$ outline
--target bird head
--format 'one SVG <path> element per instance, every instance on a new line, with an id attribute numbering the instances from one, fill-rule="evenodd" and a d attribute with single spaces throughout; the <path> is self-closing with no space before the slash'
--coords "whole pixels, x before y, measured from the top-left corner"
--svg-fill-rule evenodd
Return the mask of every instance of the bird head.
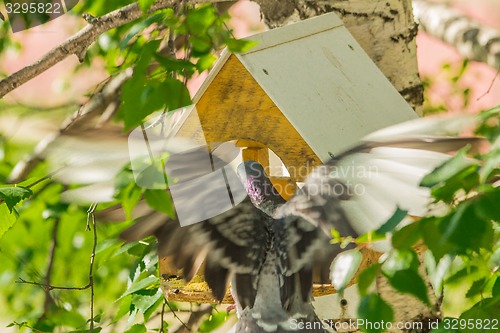
<path id="1" fill-rule="evenodd" d="M 239 177 L 248 195 L 255 206 L 266 211 L 269 203 L 273 203 L 274 208 L 278 205 L 285 202 L 283 199 L 274 187 L 261 164 L 255 161 L 250 160 L 242 163 L 238 166 L 237 171 Z"/>

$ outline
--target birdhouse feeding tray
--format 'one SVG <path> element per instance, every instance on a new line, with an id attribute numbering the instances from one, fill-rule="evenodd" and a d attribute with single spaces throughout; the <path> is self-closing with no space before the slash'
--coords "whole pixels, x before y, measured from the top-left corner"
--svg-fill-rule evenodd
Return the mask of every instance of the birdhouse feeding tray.
<path id="1" fill-rule="evenodd" d="M 296 190 L 296 182 L 301 182 L 312 168 L 352 145 L 364 136 L 376 130 L 418 117 L 368 56 L 334 13 L 330 13 L 291 25 L 252 36 L 247 39 L 258 42 L 250 51 L 240 54 L 234 54 L 225 50 L 194 98 L 194 107 L 184 114 L 177 129 L 181 135 L 202 140 L 209 145 L 230 141 L 243 148 L 243 159 L 259 161 L 266 168 L 271 164 L 269 150 L 275 153 L 289 172 L 289 176 L 271 176 L 272 182 L 286 199 Z M 190 285 L 177 280 L 178 272 L 172 270 L 167 258 L 160 258 L 160 271 L 165 280 L 163 286 L 169 300 L 200 302 L 215 302 L 209 290 L 199 276 Z M 331 286 L 315 286 L 315 294 L 327 294 L 335 292 Z M 366 250 L 364 264 L 377 259 L 376 254 Z M 225 300 L 230 301 L 229 295 Z"/>

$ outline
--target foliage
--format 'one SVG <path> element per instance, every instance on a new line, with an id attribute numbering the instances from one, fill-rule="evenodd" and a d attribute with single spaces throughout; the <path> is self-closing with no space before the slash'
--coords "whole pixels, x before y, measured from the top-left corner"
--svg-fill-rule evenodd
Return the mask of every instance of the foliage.
<path id="1" fill-rule="evenodd" d="M 97 223 L 94 238 L 91 223 L 93 212 L 88 213 L 86 207 L 61 203 L 60 194 L 65 188 L 46 177 L 48 167 L 42 162 L 30 174 L 30 179 L 20 184 L 12 185 L 0 185 L 0 219 L 1 255 L 0 279 L 2 286 L 0 301 L 1 320 L 9 319 L 12 327 L 17 326 L 20 331 L 49 332 L 142 332 L 153 330 L 167 332 L 169 327 L 180 323 L 173 311 L 188 312 L 196 310 L 196 305 L 188 306 L 165 302 L 158 277 L 158 258 L 154 250 L 155 241 L 151 239 L 124 245 L 116 236 L 134 221 L 129 220 L 118 223 Z M 152 112 L 160 110 L 172 110 L 191 103 L 186 84 L 188 79 L 209 69 L 216 59 L 216 53 L 227 44 L 233 52 L 241 52 L 251 47 L 252 43 L 235 39 L 226 25 L 228 15 L 220 15 L 211 4 L 158 10 L 130 23 L 105 32 L 88 51 L 83 66 L 90 66 L 99 58 L 103 59 L 110 74 L 116 75 L 130 68 L 133 72 L 131 79 L 123 85 L 121 106 L 116 118 L 128 129 L 135 127 Z M 164 195 L 155 189 L 144 192 L 133 186 L 124 186 L 118 190 L 116 203 L 120 203 L 130 210 L 143 194 L 150 206 L 172 213 L 172 207 L 165 206 Z M 32 151 L 32 147 L 19 148 L 16 143 L 1 137 L 0 181 L 4 183 L 21 156 Z M 79 15 L 86 13 L 98 17 L 131 3 L 133 1 L 81 1 L 70 14 Z M 213 331 L 225 321 L 227 315 L 215 312 L 202 320 L 200 330 L 204 332 Z M 15 46 L 11 39 L 6 21 L 0 24 L 0 50 Z M 138 1 L 142 11 L 146 14 L 154 1 Z M 96 252 L 91 282 L 89 273 L 91 254 Z M 89 304 L 93 304 L 93 318 L 90 318 Z M 91 292 L 95 297 L 91 302 Z"/>
<path id="2" fill-rule="evenodd" d="M 8 313 L 11 324 L 21 331 L 48 332 L 166 332 L 178 323 L 178 318 L 167 313 L 196 311 L 196 305 L 185 305 L 164 301 L 158 270 L 158 258 L 154 251 L 155 239 L 126 244 L 119 241 L 117 235 L 132 223 L 130 211 L 142 196 L 151 207 L 169 215 L 173 213 L 172 205 L 165 205 L 164 192 L 157 190 L 142 190 L 131 181 L 126 169 L 119 176 L 116 199 L 127 211 L 127 219 L 119 223 L 91 223 L 94 213 L 79 205 L 61 203 L 61 193 L 66 187 L 46 178 L 48 167 L 42 163 L 29 174 L 31 178 L 21 184 L 0 186 L 0 263 L 0 284 L 0 314 Z M 500 296 L 500 280 L 497 272 L 500 264 L 499 190 L 491 184 L 499 176 L 500 146 L 497 108 L 483 113 L 478 133 L 487 137 L 492 142 L 492 150 L 475 156 L 477 160 L 468 159 L 466 149 L 423 179 L 422 185 L 430 188 L 437 203 L 444 204 L 448 209 L 444 215 L 428 216 L 402 228 L 398 226 L 407 213 L 399 209 L 384 225 L 371 234 L 362 236 L 355 241 L 361 244 L 391 235 L 391 250 L 381 261 L 362 271 L 358 278 L 358 288 L 363 297 L 359 309 L 360 318 L 370 321 L 391 321 L 394 317 L 392 306 L 373 289 L 377 276 L 384 276 L 395 289 L 411 295 L 430 306 L 429 291 L 419 269 L 419 257 L 413 246 L 418 243 L 426 245 L 425 263 L 435 294 L 444 295 L 443 308 L 448 317 L 460 319 L 490 319 L 497 315 Z M 247 51 L 253 43 L 234 39 L 225 24 L 227 18 L 210 5 L 160 10 L 103 34 L 87 53 L 84 65 L 91 65 L 98 58 L 102 58 L 110 75 L 116 75 L 128 69 L 133 71 L 131 79 L 123 86 L 121 103 L 117 118 L 126 129 L 134 128 L 156 110 L 172 110 L 190 103 L 190 97 L 186 86 L 187 80 L 209 69 L 214 63 L 218 50 L 225 45 L 233 52 Z M 332 263 L 333 267 L 343 266 L 343 270 L 335 269 L 331 279 L 339 290 L 343 290 L 356 272 L 361 262 L 361 254 L 357 249 L 345 252 Z M 28 153 L 33 147 L 21 147 L 3 137 L 0 141 L 0 180 L 3 184 L 23 153 Z M 133 1 L 80 1 L 73 14 L 89 13 L 100 17 Z M 212 332 L 227 319 L 226 313 L 214 311 L 211 315 L 206 315 L 199 326 L 199 332 Z M 13 44 L 6 32 L 6 23 L 0 24 L 0 52 Z M 141 0 L 138 5 L 146 14 L 153 1 Z M 342 239 L 333 232 L 334 239 L 347 245 L 352 239 Z M 473 330 L 459 327 L 456 332 L 468 332 Z M 468 92 L 460 91 L 464 95 L 465 105 Z M 366 328 L 367 333 L 380 331 Z M 88 272 L 93 267 L 92 281 Z M 88 305 L 93 304 L 93 317 Z M 93 252 L 96 260 L 90 263 Z M 66 288 L 51 288 L 47 285 Z"/>
<path id="3" fill-rule="evenodd" d="M 446 209 L 444 214 L 427 216 L 401 228 L 397 228 L 398 224 L 407 213 L 398 209 L 392 217 L 378 230 L 367 235 L 360 236 L 356 241 L 360 243 L 387 238 L 385 233 L 391 234 L 391 250 L 377 263 L 367 268 L 360 273 L 358 280 L 358 289 L 362 297 L 358 314 L 360 318 L 380 322 L 381 318 L 392 318 L 393 311 L 392 306 L 375 294 L 372 287 L 377 276 L 383 275 L 395 289 L 403 293 L 408 293 L 430 307 L 429 293 L 433 292 L 440 303 L 442 298 L 442 311 L 449 316 L 444 322 L 452 320 L 475 320 L 473 325 L 459 325 L 455 332 L 482 332 L 481 323 L 498 323 L 499 317 L 498 307 L 500 303 L 499 285 L 500 251 L 500 211 L 497 206 L 500 201 L 500 188 L 493 183 L 498 181 L 500 152 L 500 129 L 498 122 L 500 106 L 483 112 L 477 117 L 482 119 L 475 133 L 487 136 L 492 146 L 491 150 L 476 155 L 474 160 L 467 157 L 469 147 L 460 150 L 450 159 L 422 179 L 421 186 L 430 188 L 436 205 L 443 205 Z M 424 245 L 423 255 L 425 259 L 426 272 L 432 285 L 432 291 L 426 285 L 419 269 L 419 256 L 413 247 L 417 244 Z M 367 332 L 384 332 L 383 327 L 375 329 L 371 327 L 363 329 Z M 356 269 L 359 263 L 355 262 L 352 269 Z"/>

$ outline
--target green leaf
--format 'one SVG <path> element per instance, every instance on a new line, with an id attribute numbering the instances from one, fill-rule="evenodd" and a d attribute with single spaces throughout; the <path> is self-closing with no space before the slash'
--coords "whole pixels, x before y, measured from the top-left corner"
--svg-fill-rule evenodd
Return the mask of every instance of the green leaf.
<path id="1" fill-rule="evenodd" d="M 500 135 L 500 127 L 498 122 L 500 111 L 500 104 L 490 109 L 479 112 L 478 116 L 480 120 L 480 126 L 476 129 L 475 133 L 488 138 L 491 143 L 495 142 Z"/>
<path id="2" fill-rule="evenodd" d="M 170 197 L 166 190 L 150 190 L 146 190 L 144 195 L 145 199 L 149 206 L 158 211 L 164 213 L 168 216 L 173 218 L 175 215 L 175 210 Z"/>
<path id="3" fill-rule="evenodd" d="M 126 291 L 119 299 L 120 299 L 135 292 L 139 290 L 144 289 L 150 288 L 156 286 L 159 282 L 159 281 L 158 277 L 151 275 L 143 279 L 134 281 L 129 287 Z"/>
<path id="4" fill-rule="evenodd" d="M 161 294 L 161 297 L 158 297 L 158 298 L 155 303 L 154 303 L 145 311 L 143 315 L 145 320 L 148 321 L 149 319 L 165 301 L 165 298 L 161 289 L 160 288 L 158 289 Z"/>
<path id="5" fill-rule="evenodd" d="M 446 278 L 446 283 L 449 284 L 459 283 L 464 279 L 465 279 L 474 274 L 475 274 L 481 270 L 476 266 L 467 266 Z"/>
<path id="6" fill-rule="evenodd" d="M 139 7 L 144 14 L 146 14 L 149 10 L 150 8 L 156 0 L 138 0 L 138 3 Z"/>
<path id="7" fill-rule="evenodd" d="M 385 326 L 379 323 L 388 323 L 393 321 L 394 317 L 394 313 L 392 307 L 383 300 L 378 294 L 373 293 L 365 296 L 361 299 L 358 309 L 359 326 L 363 332 L 376 333 L 385 331 Z M 374 325 L 375 323 L 380 325 Z"/>
<path id="8" fill-rule="evenodd" d="M 208 319 L 203 321 L 199 328 L 199 332 L 204 333 L 213 331 L 222 325 L 226 320 L 228 316 L 229 315 L 225 312 L 213 312 L 209 317 Z"/>
<path id="9" fill-rule="evenodd" d="M 230 52 L 235 53 L 243 53 L 248 51 L 258 44 L 258 42 L 256 41 L 247 40 L 243 39 L 234 39 L 232 38 L 228 40 L 226 44 Z"/>
<path id="10" fill-rule="evenodd" d="M 370 231 L 356 238 L 356 242 L 359 244 L 366 243 L 372 243 L 377 241 L 386 240 L 387 238 L 388 237 L 384 234 L 377 233 L 376 231 Z"/>
<path id="11" fill-rule="evenodd" d="M 163 299 L 163 291 L 159 288 L 156 290 L 140 290 L 132 294 L 132 304 L 143 314 L 160 299 Z"/>
<path id="12" fill-rule="evenodd" d="M 496 321 L 496 326 L 498 327 L 500 320 L 500 311 L 497 310 L 500 306 L 500 298 L 487 298 L 482 300 L 477 303 L 471 308 L 460 315 L 460 319 L 466 321 L 467 323 L 466 327 L 460 327 L 461 332 L 468 333 L 482 333 L 489 330 L 485 330 L 483 326 L 482 326 L 477 323 L 485 324 L 483 323 L 489 322 Z"/>
<path id="13" fill-rule="evenodd" d="M 71 331 L 67 333 L 97 333 L 101 332 L 102 328 L 100 326 L 99 328 L 95 328 L 91 330 L 83 330 Z"/>
<path id="14" fill-rule="evenodd" d="M 132 26 L 128 31 L 124 38 L 120 41 L 120 47 L 122 50 L 125 49 L 132 38 L 154 23 L 160 21 L 165 18 L 164 14 L 160 13 L 149 17 L 147 19 L 140 21 Z"/>
<path id="15" fill-rule="evenodd" d="M 419 274 L 415 271 L 411 269 L 403 269 L 395 272 L 391 276 L 387 276 L 390 284 L 397 290 L 403 293 L 407 293 L 412 295 L 416 297 L 421 300 L 425 304 L 430 306 L 430 302 L 427 293 L 427 288 L 424 281 Z"/>
<path id="16" fill-rule="evenodd" d="M 483 156 L 484 163 L 481 167 L 479 173 L 481 181 L 485 182 L 496 174 L 500 172 L 499 168 L 500 164 L 500 141 L 497 141 L 498 145 L 497 147 L 492 148 L 492 150 Z"/>
<path id="17" fill-rule="evenodd" d="M 198 66 L 192 63 L 192 62 L 181 59 L 176 59 L 169 57 L 164 57 L 160 55 L 156 55 L 156 57 L 155 57 L 162 66 L 167 70 L 171 72 L 178 72 L 180 71 L 184 73 L 185 72 L 189 73 L 191 75 L 197 67 Z"/>
<path id="18" fill-rule="evenodd" d="M 391 240 L 393 247 L 397 249 L 409 249 L 420 240 L 422 236 L 419 221 L 416 221 L 402 228 L 393 234 Z"/>
<path id="19" fill-rule="evenodd" d="M 441 242 L 448 241 L 457 245 L 457 250 L 462 253 L 464 253 L 468 250 L 478 251 L 482 248 L 491 250 L 493 243 L 493 229 L 492 225 L 489 221 L 479 218 L 475 213 L 474 206 L 469 202 L 462 202 L 446 221 L 447 223 L 441 223 L 442 238 Z"/>
<path id="20" fill-rule="evenodd" d="M 9 213 L 9 209 L 6 204 L 0 204 L 0 240 L 6 232 L 12 227 L 17 220 L 17 215 L 10 212 Z"/>
<path id="21" fill-rule="evenodd" d="M 134 324 L 134 325 L 124 332 L 125 333 L 146 333 L 147 331 L 147 329 L 145 325 L 141 324 Z"/>
<path id="22" fill-rule="evenodd" d="M 486 220 L 500 221 L 500 210 L 498 207 L 498 203 L 500 203 L 500 187 L 495 188 L 491 188 L 484 192 L 478 195 L 472 202 L 472 204 L 477 215 Z"/>
<path id="23" fill-rule="evenodd" d="M 451 158 L 423 178 L 419 186 L 428 187 L 433 187 L 438 184 L 444 182 L 465 168 L 470 166 L 471 162 L 466 159 L 466 154 L 470 147 L 467 146 L 459 150 L 456 155 Z"/>
<path id="24" fill-rule="evenodd" d="M 492 288 L 492 296 L 495 298 L 499 298 L 500 296 L 500 276 L 497 276 L 497 277 L 494 284 Z"/>
<path id="25" fill-rule="evenodd" d="M 132 295 L 127 295 L 129 296 L 124 297 L 119 301 L 120 305 L 111 323 L 115 323 L 125 315 L 131 311 L 132 307 L 131 303 L 132 301 Z"/>
<path id="26" fill-rule="evenodd" d="M 339 293 L 342 293 L 345 288 L 354 276 L 362 260 L 362 256 L 358 249 L 353 249 L 340 253 L 334 260 L 331 265 L 330 270 L 330 276 L 333 285 Z"/>
<path id="27" fill-rule="evenodd" d="M 391 277 L 399 271 L 404 270 L 411 269 L 409 270 L 417 271 L 419 264 L 418 256 L 414 251 L 409 249 L 399 250 L 395 249 L 390 252 L 387 258 L 384 262 L 381 267 L 382 271 L 386 276 Z"/>
<path id="28" fill-rule="evenodd" d="M 207 30 L 214 24 L 218 17 L 216 8 L 211 5 L 212 4 L 208 4 L 199 7 L 196 9 L 188 13 L 186 19 L 186 25 L 189 31 L 190 32 L 195 35 L 201 35 L 206 34 Z"/>
<path id="29" fill-rule="evenodd" d="M 467 193 L 471 191 L 474 188 L 479 185 L 479 181 L 478 166 L 474 165 L 470 165 L 461 170 L 451 177 L 446 180 L 443 184 L 432 189 L 432 195 L 435 199 L 440 200 L 447 203 L 451 203 L 455 198 L 455 194 L 459 191 L 464 191 Z"/>
<path id="30" fill-rule="evenodd" d="M 209 53 L 199 58 L 196 64 L 196 68 L 200 73 L 211 68 L 214 63 L 217 59 L 213 54 Z"/>
<path id="31" fill-rule="evenodd" d="M 122 99 L 119 114 L 123 119 L 127 131 L 141 124 L 145 117 L 156 111 L 166 108 L 168 110 L 175 110 L 191 103 L 189 92 L 184 84 L 180 81 L 171 77 L 167 77 L 162 79 L 158 77 L 152 78 L 147 77 L 148 68 L 155 53 L 159 45 L 159 41 L 155 40 L 146 44 L 143 49 L 132 76 L 123 86 L 121 95 Z"/>
<path id="32" fill-rule="evenodd" d="M 397 207 L 395 212 L 394 213 L 380 228 L 376 230 L 377 233 L 381 233 L 382 234 L 393 231 L 397 226 L 407 215 L 408 211 L 400 209 L 401 208 Z"/>
<path id="33" fill-rule="evenodd" d="M 128 186 L 120 191 L 117 197 L 118 197 L 125 212 L 127 220 L 130 219 L 134 208 L 139 201 L 142 195 L 142 189 L 137 186 L 135 182 L 130 182 Z"/>
<path id="34" fill-rule="evenodd" d="M 467 298 L 471 298 L 472 297 L 480 294 L 483 293 L 485 287 L 487 282 L 485 277 L 481 278 L 481 279 L 474 281 L 472 285 L 467 292 L 466 295 Z"/>
<path id="35" fill-rule="evenodd" d="M 377 263 L 373 265 L 372 265 L 367 268 L 366 268 L 359 274 L 357 282 L 360 295 L 364 296 L 368 294 L 368 289 L 374 282 L 376 278 L 380 271 L 381 265 Z"/>
<path id="36" fill-rule="evenodd" d="M 33 193 L 30 189 L 26 187 L 16 186 L 10 186 L 6 187 L 0 187 L 0 196 L 4 201 L 9 209 L 10 212 L 12 213 L 15 205 L 21 201 L 30 197 Z"/>
<path id="37" fill-rule="evenodd" d="M 201 36 L 192 36 L 190 39 L 192 50 L 193 56 L 201 57 L 209 53 L 212 49 L 213 43 L 211 38 L 207 35 L 203 35 Z"/>
<path id="38" fill-rule="evenodd" d="M 424 218 L 420 220 L 421 231 L 425 244 L 433 254 L 435 260 L 438 261 L 444 256 L 456 251 L 456 246 L 443 238 L 442 236 L 441 225 L 448 223 L 449 217 L 431 217 L 427 218 Z"/>

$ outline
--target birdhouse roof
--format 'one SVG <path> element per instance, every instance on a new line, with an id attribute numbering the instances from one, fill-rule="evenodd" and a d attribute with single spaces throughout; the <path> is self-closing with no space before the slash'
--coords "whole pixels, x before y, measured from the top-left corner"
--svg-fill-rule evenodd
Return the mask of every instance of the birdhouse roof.
<path id="1" fill-rule="evenodd" d="M 376 130 L 397 123 L 416 118 L 416 114 L 364 51 L 334 12 L 294 24 L 255 35 L 248 38 L 259 43 L 249 51 L 241 54 L 232 54 L 225 51 L 213 70 L 194 98 L 198 109 L 208 107 L 219 110 L 222 115 L 225 110 L 230 113 L 236 109 L 261 113 L 266 116 L 264 108 L 270 108 L 268 99 L 277 107 L 319 158 L 323 161 L 329 158 L 329 153 L 336 153 L 350 146 L 364 136 Z M 275 119 L 263 118 L 253 125 L 259 127 L 262 132 L 267 125 L 271 130 L 273 125 L 265 123 Z"/>
<path id="2" fill-rule="evenodd" d="M 321 160 L 329 158 L 328 152 L 334 153 L 348 147 L 365 135 L 378 129 L 418 117 L 415 113 L 355 40 L 337 15 L 330 13 L 277 29 L 252 36 L 248 38 L 259 43 L 247 53 L 235 54 L 225 52 L 208 78 L 195 97 L 195 102 L 200 100 L 216 77 L 223 75 L 226 70 L 235 77 L 227 82 L 218 82 L 229 100 L 231 95 L 244 93 L 232 81 L 245 78 L 241 70 L 234 70 L 233 66 L 228 66 L 228 62 L 239 62 L 263 90 L 253 92 L 253 96 L 246 96 L 247 100 L 260 98 L 257 94 L 265 93 L 279 109 Z M 211 107 L 224 109 L 223 102 L 219 100 Z M 245 105 L 232 105 L 231 107 L 246 109 Z"/>

